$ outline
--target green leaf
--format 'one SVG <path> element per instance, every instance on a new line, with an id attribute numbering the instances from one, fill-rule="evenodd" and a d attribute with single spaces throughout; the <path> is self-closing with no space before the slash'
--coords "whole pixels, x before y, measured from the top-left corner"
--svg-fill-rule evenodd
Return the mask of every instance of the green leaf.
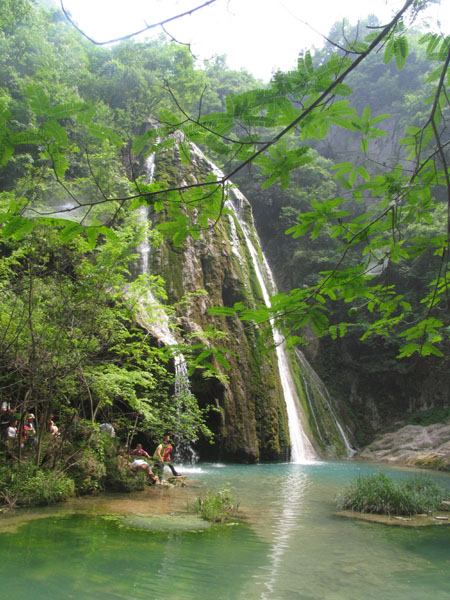
<path id="1" fill-rule="evenodd" d="M 121 137 L 112 129 L 98 124 L 91 123 L 87 125 L 88 131 L 93 135 L 101 139 L 107 140 L 114 144 L 114 145 L 118 147 L 122 147 L 124 143 Z"/>
<path id="2" fill-rule="evenodd" d="M 32 231 L 34 227 L 34 221 L 30 219 L 25 218 L 21 216 L 14 216 L 8 220 L 2 230 L 2 236 L 5 238 L 13 238 L 19 240 Z"/>
<path id="3" fill-rule="evenodd" d="M 15 149 L 15 145 L 12 144 L 6 140 L 0 140 L 0 166 L 2 166 L 6 165 L 11 157 L 14 153 Z"/>
<path id="4" fill-rule="evenodd" d="M 69 163 L 64 153 L 57 148 L 54 147 L 49 150 L 49 155 L 51 158 L 54 170 L 58 177 L 63 179 L 66 171 L 69 166 Z"/>
<path id="5" fill-rule="evenodd" d="M 85 232 L 88 242 L 88 244 L 90 249 L 94 249 L 96 247 L 99 233 L 99 229 L 96 227 L 85 227 Z"/>
<path id="6" fill-rule="evenodd" d="M 70 222 L 61 230 L 60 234 L 60 238 L 63 243 L 66 243 L 74 238 L 78 235 L 83 232 L 83 227 L 78 223 L 74 222 Z"/>
<path id="7" fill-rule="evenodd" d="M 47 114 L 54 119 L 64 119 L 81 114 L 85 110 L 86 104 L 79 102 L 71 102 L 54 106 L 48 109 Z"/>
<path id="8" fill-rule="evenodd" d="M 77 119 L 79 123 L 85 125 L 89 124 L 94 116 L 96 111 L 96 106 L 92 103 L 88 102 L 83 104 L 82 108 L 80 110 L 77 114 Z"/>
<path id="9" fill-rule="evenodd" d="M 367 170 L 362 166 L 361 166 L 356 169 L 356 171 L 357 173 L 362 176 L 365 180 L 366 181 L 370 181 L 370 176 Z"/>
<path id="10" fill-rule="evenodd" d="M 43 115 L 47 114 L 50 109 L 50 104 L 49 99 L 46 93 L 40 86 L 36 85 L 31 85 L 26 88 L 26 97 L 30 100 L 30 104 L 31 108 L 36 115 Z"/>
<path id="11" fill-rule="evenodd" d="M 44 125 L 43 130 L 47 137 L 53 140 L 61 147 L 66 147 L 68 144 L 68 137 L 66 132 L 62 126 L 57 122 L 52 120 L 48 120 Z"/>
<path id="12" fill-rule="evenodd" d="M 394 40 L 394 49 L 396 65 L 399 70 L 403 69 L 406 59 L 408 55 L 408 41 L 406 36 L 402 36 Z"/>

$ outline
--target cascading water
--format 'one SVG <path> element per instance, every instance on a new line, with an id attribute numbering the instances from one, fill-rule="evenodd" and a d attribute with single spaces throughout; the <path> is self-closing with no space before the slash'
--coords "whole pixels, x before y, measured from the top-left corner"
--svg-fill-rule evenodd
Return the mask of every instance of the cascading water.
<path id="1" fill-rule="evenodd" d="M 347 436 L 335 413 L 328 389 L 309 363 L 304 355 L 299 349 L 294 349 L 297 359 L 301 366 L 301 376 L 303 381 L 303 385 L 319 437 L 325 446 L 329 445 L 330 436 L 334 425 L 345 449 L 347 457 L 352 457 L 356 452 L 351 446 Z M 324 422 L 323 411 L 325 410 L 327 416 L 331 417 L 331 423 L 326 423 L 326 431 L 322 431 L 324 428 Z M 319 415 L 315 414 L 320 411 Z"/>
<path id="2" fill-rule="evenodd" d="M 140 314 L 147 330 L 165 346 L 176 347 L 178 342 L 170 327 L 169 318 L 163 307 L 158 303 L 151 289 L 147 288 L 146 304 L 151 307 L 151 319 L 146 316 Z M 174 392 L 176 397 L 181 403 L 184 397 L 191 394 L 187 363 L 183 355 L 179 350 L 174 348 L 173 353 L 175 376 Z M 143 239 L 138 248 L 141 258 L 141 275 L 150 275 L 150 255 L 151 247 L 149 241 L 148 223 L 149 211 L 148 206 L 144 205 L 139 208 L 139 219 L 145 229 Z M 177 457 L 186 459 L 190 462 L 196 462 L 198 457 L 190 442 L 181 440 L 175 435 Z M 147 183 L 152 183 L 155 167 L 155 159 L 154 154 L 150 154 L 147 160 L 146 167 Z"/>
<path id="3" fill-rule="evenodd" d="M 286 405 L 291 445 L 291 462 L 298 463 L 304 463 L 317 457 L 315 452 L 303 428 L 299 410 L 300 402 L 290 370 L 288 356 L 284 341 L 281 334 L 271 321 L 273 335 L 276 351 L 279 373 Z M 247 227 L 239 209 L 245 199 L 243 195 L 233 187 L 227 197 L 226 206 L 233 215 L 229 214 L 231 230 L 233 251 L 241 262 L 242 259 L 238 250 L 239 239 L 236 227 L 236 222 L 238 223 L 250 255 L 266 306 L 270 308 L 270 295 L 275 293 L 275 285 L 271 271 L 262 251 L 258 254 Z M 192 145 L 190 150 L 208 164 L 218 179 L 223 179 L 224 175 L 222 171 L 204 156 L 198 148 Z M 255 239 L 259 246 L 259 241 Z"/>
<path id="4" fill-rule="evenodd" d="M 289 429 L 291 444 L 291 461 L 295 463 L 303 463 L 317 457 L 303 429 L 302 422 L 297 409 L 299 402 L 289 366 L 289 361 L 283 338 L 281 334 L 271 321 L 273 336 L 277 357 L 280 377 L 287 409 Z M 269 266 L 263 254 L 261 263 L 248 231 L 247 227 L 233 201 L 229 200 L 229 204 L 235 215 L 241 227 L 249 251 L 252 259 L 256 275 L 262 291 L 264 301 L 267 307 L 271 307 L 269 289 L 264 275 L 266 275 L 273 295 L 275 286 Z M 238 200 L 242 201 L 237 190 L 233 190 L 233 194 Z"/>

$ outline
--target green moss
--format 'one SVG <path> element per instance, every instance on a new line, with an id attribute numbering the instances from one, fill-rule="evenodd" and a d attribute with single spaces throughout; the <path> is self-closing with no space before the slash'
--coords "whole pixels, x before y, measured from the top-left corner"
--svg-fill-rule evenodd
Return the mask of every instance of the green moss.
<path id="1" fill-rule="evenodd" d="M 413 413 L 407 416 L 405 420 L 405 424 L 412 424 L 416 425 L 427 426 L 436 423 L 440 423 L 447 422 L 450 418 L 450 407 L 440 407 L 442 408 L 437 408 Z"/>

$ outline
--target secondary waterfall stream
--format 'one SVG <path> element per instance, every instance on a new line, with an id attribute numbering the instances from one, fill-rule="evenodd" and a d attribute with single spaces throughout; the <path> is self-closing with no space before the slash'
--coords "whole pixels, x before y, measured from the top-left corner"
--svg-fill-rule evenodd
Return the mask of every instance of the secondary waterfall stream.
<path id="1" fill-rule="evenodd" d="M 336 429 L 345 447 L 346 453 L 349 458 L 357 452 L 352 447 L 342 425 L 340 423 L 333 407 L 333 403 L 328 390 L 326 386 L 319 376 L 314 370 L 307 360 L 303 353 L 296 347 L 295 352 L 296 357 L 302 368 L 301 373 L 305 392 L 317 430 L 325 445 L 327 444 L 325 437 L 325 432 L 321 432 L 323 420 L 317 419 L 315 406 L 319 401 L 328 413 L 331 418 L 331 423 Z"/>
<path id="2" fill-rule="evenodd" d="M 174 390 L 176 398 L 181 401 L 183 396 L 191 393 L 186 360 L 183 355 L 177 347 L 179 343 L 172 331 L 167 313 L 155 297 L 150 287 L 147 287 L 145 303 L 149 307 L 150 311 L 141 304 L 142 308 L 141 318 L 149 332 L 165 346 L 174 348 L 173 355 L 175 374 Z M 144 237 L 138 248 L 141 258 L 141 275 L 150 275 L 150 254 L 151 248 L 148 229 L 149 219 L 149 207 L 144 205 L 139 208 L 138 217 L 144 228 Z M 175 434 L 176 444 L 176 452 L 178 456 L 187 459 L 191 462 L 195 462 L 198 458 L 194 450 L 189 442 L 177 440 Z M 149 154 L 146 165 L 146 175 L 147 183 L 152 183 L 155 167 L 155 161 L 154 154 Z"/>

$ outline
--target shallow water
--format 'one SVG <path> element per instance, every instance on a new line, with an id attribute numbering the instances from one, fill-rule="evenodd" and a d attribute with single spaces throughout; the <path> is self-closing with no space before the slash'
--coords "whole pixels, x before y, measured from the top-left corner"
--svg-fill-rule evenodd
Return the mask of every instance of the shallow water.
<path id="1" fill-rule="evenodd" d="M 413 471 L 353 462 L 318 462 L 309 465 L 277 464 L 252 466 L 207 464 L 187 469 L 191 486 L 187 488 L 149 489 L 141 493 L 74 500 L 61 506 L 31 511 L 19 511 L 0 519 L 0 579 L 1 598 L 17 600 L 31 594 L 34 600 L 84 599 L 251 600 L 255 599 L 290 600 L 450 600 L 450 527 L 409 528 L 395 527 L 340 518 L 333 515 L 335 495 L 358 474 L 382 471 L 400 478 L 410 477 Z M 216 489 L 225 485 L 230 486 L 246 522 L 235 526 L 208 526 L 185 515 L 186 503 L 205 489 Z M 444 474 L 432 474 L 433 478 L 450 490 L 450 478 Z M 149 524 L 145 515 L 166 513 Z"/>

